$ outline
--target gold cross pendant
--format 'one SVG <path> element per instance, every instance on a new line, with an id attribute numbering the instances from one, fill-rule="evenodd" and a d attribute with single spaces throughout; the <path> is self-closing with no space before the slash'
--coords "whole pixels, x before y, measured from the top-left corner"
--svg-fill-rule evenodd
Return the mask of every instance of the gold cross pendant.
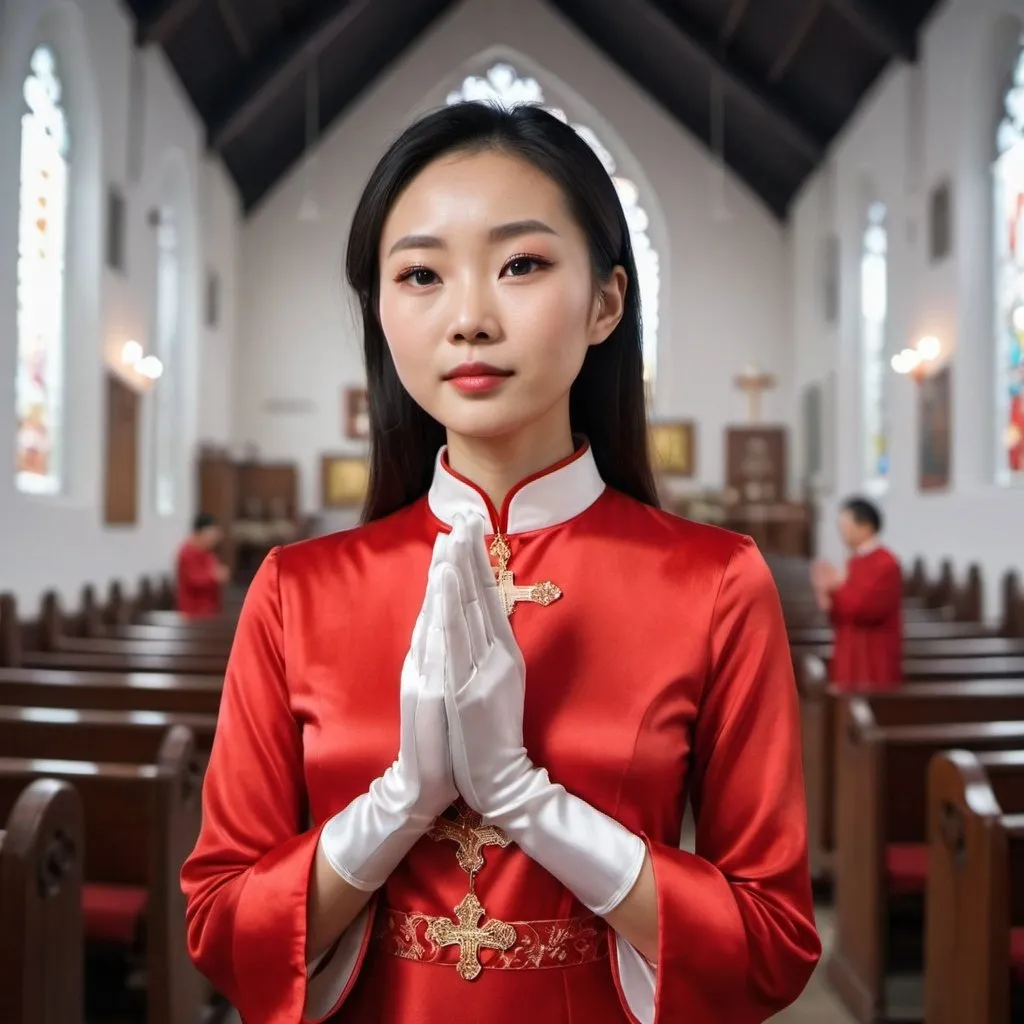
<path id="1" fill-rule="evenodd" d="M 472 874 L 484 867 L 483 848 L 490 845 L 506 848 L 511 844 L 511 838 L 496 826 L 484 825 L 482 817 L 466 805 L 460 800 L 456 806 L 457 816 L 455 820 L 439 816 L 427 833 L 428 837 L 437 842 L 449 840 L 458 846 L 457 857 L 458 863 L 468 873 Z"/>
<path id="2" fill-rule="evenodd" d="M 479 960 L 480 950 L 487 948 L 504 952 L 514 945 L 518 935 L 512 925 L 493 919 L 483 928 L 478 927 L 486 912 L 472 889 L 455 909 L 456 921 L 441 917 L 430 918 L 426 935 L 427 940 L 443 947 L 458 945 L 460 954 L 457 966 L 458 975 L 468 982 L 479 976 L 483 968 Z"/>
<path id="3" fill-rule="evenodd" d="M 514 572 L 507 568 L 511 553 L 505 538 L 497 532 L 489 550 L 490 557 L 497 562 L 494 571 L 505 615 L 510 617 L 518 602 L 532 602 L 546 607 L 558 600 L 562 595 L 561 589 L 552 582 L 547 581 L 526 586 L 515 585 Z"/>

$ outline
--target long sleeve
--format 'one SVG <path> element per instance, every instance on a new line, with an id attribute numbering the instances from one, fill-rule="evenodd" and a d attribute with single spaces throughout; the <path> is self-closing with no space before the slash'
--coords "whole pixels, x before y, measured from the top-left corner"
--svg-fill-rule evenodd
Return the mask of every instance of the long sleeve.
<path id="1" fill-rule="evenodd" d="M 902 576 L 900 566 L 894 558 L 884 556 L 871 558 L 869 563 L 858 566 L 856 572 L 851 572 L 846 581 L 831 594 L 831 617 L 835 624 L 850 623 L 858 625 L 876 625 L 891 617 L 902 601 Z"/>
<path id="2" fill-rule="evenodd" d="M 319 965 L 315 980 L 307 983 L 306 926 L 308 887 L 320 829 L 304 830 L 305 798 L 301 731 L 289 705 L 286 677 L 283 614 L 279 580 L 279 550 L 272 550 L 250 584 L 227 668 L 216 733 L 203 790 L 203 822 L 197 845 L 183 866 L 180 879 L 185 896 L 189 953 L 199 969 L 238 1010 L 246 1024 L 300 1024 L 306 1002 L 320 1020 L 336 1010 L 354 980 L 365 947 L 368 913 L 351 926 L 330 959 L 339 963 Z"/>
<path id="3" fill-rule="evenodd" d="M 647 837 L 658 893 L 659 932 L 653 1020 L 659 1024 L 685 1020 L 697 1024 L 749 1024 L 764 1021 L 796 999 L 805 986 L 822 951 L 814 921 L 807 855 L 806 817 L 797 698 L 783 618 L 773 580 L 755 545 L 745 539 L 729 560 L 715 603 L 709 654 L 710 669 L 694 738 L 692 799 L 697 823 L 695 855 Z M 628 960 L 619 955 L 620 985 Z M 639 971 L 632 963 L 633 985 Z"/>

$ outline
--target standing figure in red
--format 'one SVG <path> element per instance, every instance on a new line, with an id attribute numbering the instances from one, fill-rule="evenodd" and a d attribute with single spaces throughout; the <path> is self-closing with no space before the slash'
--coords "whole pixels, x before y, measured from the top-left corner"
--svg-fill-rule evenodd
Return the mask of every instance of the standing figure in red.
<path id="1" fill-rule="evenodd" d="M 361 307 L 371 424 L 370 488 L 360 527 L 273 549 L 249 587 L 230 658 L 204 790 L 201 833 L 182 871 L 190 956 L 248 1024 L 327 1021 L 384 1024 L 569 1024 L 754 1024 L 768 1019 L 800 995 L 820 955 L 810 888 L 797 695 L 778 593 L 764 560 L 750 538 L 676 517 L 659 509 L 647 450 L 640 304 L 629 229 L 613 182 L 593 150 L 572 127 L 538 107 L 464 103 L 440 109 L 403 132 L 375 168 L 353 215 L 346 274 Z M 696 818 L 695 854 L 679 848 L 687 796 Z"/>
<path id="2" fill-rule="evenodd" d="M 192 534 L 182 545 L 178 552 L 176 570 L 176 607 L 181 614 L 191 617 L 211 617 L 219 614 L 222 606 L 222 588 L 229 578 L 229 569 L 219 561 L 214 551 L 222 536 L 221 529 L 213 517 L 205 513 L 201 513 L 194 518 Z"/>
<path id="3" fill-rule="evenodd" d="M 877 507 L 866 499 L 856 497 L 845 501 L 839 517 L 839 531 L 849 555 L 845 574 L 827 562 L 816 562 L 812 569 L 812 582 L 819 606 L 829 614 L 835 633 L 831 680 L 851 690 L 887 689 L 898 686 L 902 680 L 902 614 L 903 582 L 900 562 L 880 541 L 882 517 Z"/>

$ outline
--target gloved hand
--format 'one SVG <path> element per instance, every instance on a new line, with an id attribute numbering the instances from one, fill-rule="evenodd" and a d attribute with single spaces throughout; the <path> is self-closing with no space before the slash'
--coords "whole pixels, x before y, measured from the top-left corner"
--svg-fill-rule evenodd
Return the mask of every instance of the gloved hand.
<path id="1" fill-rule="evenodd" d="M 613 819 L 551 781 L 546 770 L 534 766 L 522 742 L 526 677 L 524 660 L 503 607 L 484 541 L 484 528 L 481 519 L 456 517 L 445 558 L 458 573 L 442 577 L 443 621 L 447 659 L 445 698 L 455 782 L 465 801 L 488 821 L 502 829 L 530 856 L 567 887 L 595 914 L 605 915 L 620 904 L 636 883 L 647 852 L 642 840 Z"/>
<path id="2" fill-rule="evenodd" d="M 451 769 L 444 700 L 445 655 L 441 595 L 442 579 L 454 576 L 454 570 L 442 562 L 450 536 L 439 533 L 434 547 L 423 606 L 417 619 L 400 677 L 400 745 L 396 761 L 360 796 L 327 822 L 321 834 L 320 845 L 329 863 L 345 881 L 359 890 L 372 891 L 380 887 L 416 842 L 457 797 Z"/>

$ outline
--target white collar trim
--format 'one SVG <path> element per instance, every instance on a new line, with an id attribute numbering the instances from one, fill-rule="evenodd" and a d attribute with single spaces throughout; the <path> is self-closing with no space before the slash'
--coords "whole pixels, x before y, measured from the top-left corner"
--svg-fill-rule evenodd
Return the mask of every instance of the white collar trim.
<path id="1" fill-rule="evenodd" d="M 588 442 L 572 457 L 539 475 L 528 478 L 511 491 L 500 513 L 475 485 L 454 473 L 448 466 L 445 458 L 446 446 L 438 452 L 433 479 L 428 495 L 428 504 L 434 515 L 449 526 L 453 525 L 455 514 L 477 514 L 491 525 L 491 531 L 514 534 L 553 527 L 573 519 L 592 505 L 603 493 L 605 487 Z"/>

